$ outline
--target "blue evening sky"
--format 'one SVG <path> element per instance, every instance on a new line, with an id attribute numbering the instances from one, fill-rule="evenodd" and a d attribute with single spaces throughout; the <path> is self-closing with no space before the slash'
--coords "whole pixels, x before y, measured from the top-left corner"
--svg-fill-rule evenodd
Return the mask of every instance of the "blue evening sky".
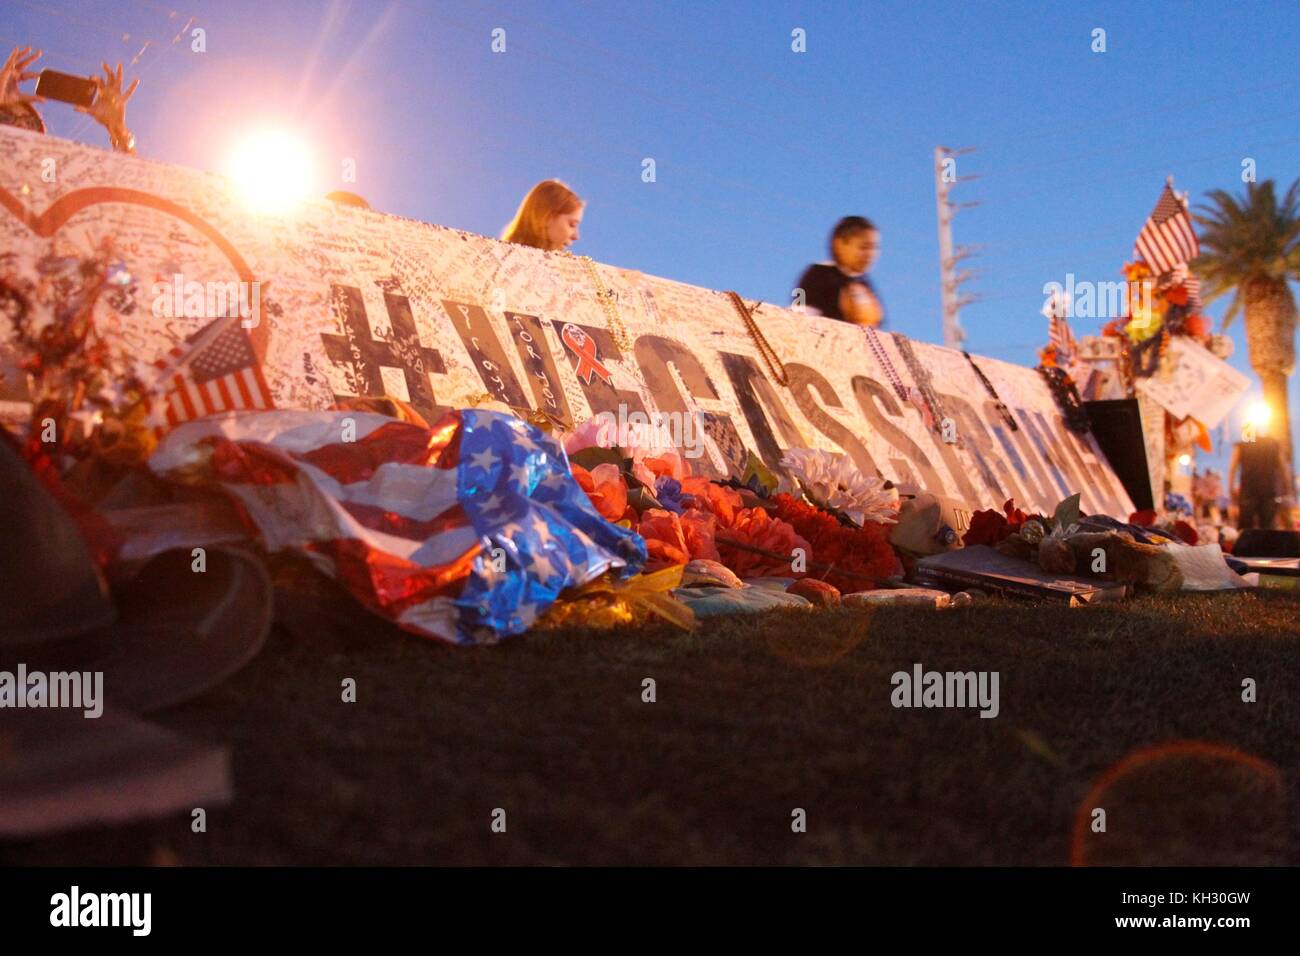
<path id="1" fill-rule="evenodd" d="M 865 213 L 882 228 L 883 254 L 873 272 L 894 328 L 928 341 L 941 340 L 932 148 L 977 146 L 957 172 L 982 178 L 959 187 L 953 198 L 983 203 L 957 215 L 955 241 L 985 247 L 969 290 L 987 297 L 962 312 L 971 351 L 1030 365 L 1046 336 L 1042 288 L 1049 281 L 1114 281 L 1168 174 L 1197 201 L 1208 188 L 1240 189 L 1243 158 L 1284 187 L 1300 174 L 1300 74 L 1296 54 L 1300 6 L 1293 2 L 951 3 L 624 2 L 470 3 L 297 0 L 2 0 L 0 44 L 31 43 L 46 50 L 43 66 L 86 74 L 103 59 L 129 61 L 151 40 L 129 73 L 143 78 L 128 115 L 143 157 L 219 170 L 230 147 L 250 126 L 271 123 L 300 131 L 318 150 L 323 192 L 337 187 L 342 158 L 356 159 L 357 190 L 378 209 L 485 234 L 497 234 L 533 181 L 553 176 L 566 180 L 589 202 L 577 252 L 621 266 L 782 304 L 806 263 L 825 258 L 826 231 L 842 214 Z M 43 107 L 51 132 L 103 145 L 105 134 L 59 104 Z M 192 53 L 188 34 L 172 42 L 191 15 L 206 31 L 206 53 Z M 1243 330 L 1234 325 L 1237 366 L 1247 370 Z M 806 53 L 791 51 L 794 29 L 806 30 Z M 642 182 L 643 159 L 655 160 L 657 182 Z M 506 52 L 491 52 L 495 28 L 505 30 Z M 1105 53 L 1092 52 L 1095 28 L 1105 29 Z M 1100 320 L 1075 320 L 1076 334 L 1094 331 Z"/>

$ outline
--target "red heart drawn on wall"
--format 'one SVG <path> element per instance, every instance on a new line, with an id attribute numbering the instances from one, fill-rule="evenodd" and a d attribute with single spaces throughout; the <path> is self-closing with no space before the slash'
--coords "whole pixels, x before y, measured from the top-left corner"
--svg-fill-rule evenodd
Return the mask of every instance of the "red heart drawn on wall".
<path id="1" fill-rule="evenodd" d="M 107 203 L 122 203 L 144 206 L 172 216 L 191 226 L 211 241 L 226 257 L 242 281 L 251 283 L 256 281 L 246 261 L 230 241 L 208 222 L 179 204 L 143 191 L 114 187 L 89 187 L 76 189 L 60 197 L 42 213 L 36 214 L 5 189 L 0 186 L 0 204 L 39 237 L 50 238 L 78 212 L 92 206 Z M 249 330 L 253 346 L 259 361 L 264 361 L 268 335 L 266 324 L 260 322 Z"/>

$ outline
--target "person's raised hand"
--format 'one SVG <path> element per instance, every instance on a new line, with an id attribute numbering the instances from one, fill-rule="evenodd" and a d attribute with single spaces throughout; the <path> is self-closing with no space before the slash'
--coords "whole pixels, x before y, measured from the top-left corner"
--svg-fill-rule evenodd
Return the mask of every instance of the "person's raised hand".
<path id="1" fill-rule="evenodd" d="M 119 63 L 115 70 L 103 62 L 104 78 L 93 77 L 97 92 L 95 101 L 88 107 L 76 107 L 78 111 L 88 114 L 107 129 L 114 148 L 130 151 L 134 142 L 125 121 L 125 111 L 127 103 L 139 85 L 139 78 L 135 79 L 127 89 L 123 91 L 123 66 Z"/>
<path id="2" fill-rule="evenodd" d="M 0 70 L 0 107 L 42 102 L 44 98 L 22 92 L 19 84 L 38 77 L 40 73 L 27 70 L 43 53 L 39 50 L 33 51 L 31 46 L 14 48 Z"/>

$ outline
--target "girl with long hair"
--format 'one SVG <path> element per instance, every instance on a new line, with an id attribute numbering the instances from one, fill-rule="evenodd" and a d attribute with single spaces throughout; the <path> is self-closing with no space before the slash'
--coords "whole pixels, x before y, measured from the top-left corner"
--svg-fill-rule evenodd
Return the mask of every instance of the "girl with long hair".
<path id="1" fill-rule="evenodd" d="M 531 189 L 520 205 L 513 219 L 503 232 L 501 239 L 551 251 L 562 251 L 579 239 L 579 229 L 585 204 L 567 185 L 557 179 L 541 181 Z"/>

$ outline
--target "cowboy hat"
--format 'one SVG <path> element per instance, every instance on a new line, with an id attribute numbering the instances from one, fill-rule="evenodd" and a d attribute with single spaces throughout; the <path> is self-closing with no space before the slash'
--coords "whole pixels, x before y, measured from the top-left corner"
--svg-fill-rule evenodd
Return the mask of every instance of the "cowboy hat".
<path id="1" fill-rule="evenodd" d="M 103 672 L 104 697 L 123 709 L 145 714 L 189 699 L 212 688 L 246 664 L 263 647 L 272 619 L 272 587 L 265 568 L 254 555 L 234 548 L 210 547 L 199 555 L 189 549 L 164 552 L 146 563 L 133 577 L 109 590 L 74 522 L 8 442 L 0 441 L 0 525 L 7 529 L 5 547 L 0 549 L 0 671 L 22 663 L 28 671 Z"/>

